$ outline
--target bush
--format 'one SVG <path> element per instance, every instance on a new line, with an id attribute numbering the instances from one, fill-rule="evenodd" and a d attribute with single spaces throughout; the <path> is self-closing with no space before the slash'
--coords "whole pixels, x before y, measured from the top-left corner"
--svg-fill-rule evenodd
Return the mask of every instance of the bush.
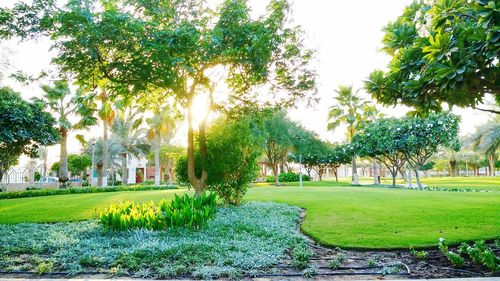
<path id="1" fill-rule="evenodd" d="M 4 192 L 0 193 L 0 199 L 10 199 L 15 198 L 34 197 L 44 196 L 59 195 L 68 194 L 91 193 L 109 192 L 128 191 L 134 191 L 157 190 L 164 190 L 175 189 L 178 187 L 173 185 L 168 186 L 155 186 L 133 185 L 126 186 L 100 187 L 84 187 L 78 188 L 56 189 L 40 189 L 36 187 L 28 187 L 26 191 Z"/>
<path id="2" fill-rule="evenodd" d="M 288 172 L 286 173 L 281 173 L 279 176 L 279 181 L 282 182 L 299 182 L 300 180 L 300 176 L 298 173 Z M 267 176 L 266 178 L 266 182 L 274 183 L 274 176 Z M 302 181 L 310 181 L 310 179 L 308 175 L 304 174 L 302 174 Z"/>
<path id="3" fill-rule="evenodd" d="M 258 176 L 258 158 L 262 155 L 261 147 L 258 140 L 252 132 L 250 120 L 245 119 L 241 120 L 231 120 L 224 118 L 219 118 L 207 131 L 207 155 L 206 168 L 208 175 L 207 183 L 208 189 L 214 192 L 223 199 L 226 203 L 236 205 L 240 204 L 241 199 L 246 192 L 250 184 Z M 176 166 L 176 172 L 179 183 L 184 183 L 189 182 L 187 175 L 187 157 L 185 156 L 179 159 Z M 201 173 L 201 159 L 199 151 L 195 152 L 195 161 L 196 165 L 195 173 L 199 177 Z"/>
<path id="4" fill-rule="evenodd" d="M 200 196 L 190 196 L 186 194 L 181 197 L 175 195 L 174 199 L 170 202 L 163 200 L 156 206 L 153 202 L 141 204 L 128 202 L 118 204 L 114 204 L 99 214 L 100 220 L 103 225 L 110 227 L 115 230 L 122 230 L 136 228 L 142 228 L 156 230 L 165 229 L 171 227 L 181 227 L 185 226 L 198 228 L 204 224 L 215 215 L 216 198 L 215 194 L 206 194 L 204 193 Z"/>

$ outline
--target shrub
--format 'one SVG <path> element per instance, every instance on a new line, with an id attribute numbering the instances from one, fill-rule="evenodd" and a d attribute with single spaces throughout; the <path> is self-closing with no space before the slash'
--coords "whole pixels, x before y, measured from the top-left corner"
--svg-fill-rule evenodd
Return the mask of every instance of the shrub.
<path id="1" fill-rule="evenodd" d="M 176 195 L 170 203 L 163 199 L 157 206 L 153 202 L 141 204 L 128 202 L 112 205 L 107 209 L 101 212 L 99 216 L 102 224 L 116 230 L 122 230 L 136 228 L 141 228 L 157 230 L 172 227 L 199 227 L 205 224 L 208 220 L 214 216 L 215 212 L 216 197 L 215 194 L 204 194 L 200 196 L 190 196 L 186 194 L 180 197 Z"/>
<path id="2" fill-rule="evenodd" d="M 129 185 L 125 186 L 101 187 L 84 187 L 78 188 L 56 189 L 41 189 L 37 187 L 28 187 L 26 191 L 4 192 L 0 193 L 0 199 L 10 199 L 15 198 L 34 197 L 44 196 L 59 195 L 68 194 L 91 193 L 107 192 L 128 191 L 133 191 L 156 190 L 162 190 L 175 189 L 178 187 L 173 185 L 161 186 L 155 186 L 133 185 Z"/>
<path id="3" fill-rule="evenodd" d="M 214 192 L 227 203 L 235 205 L 240 204 L 241 199 L 246 192 L 250 184 L 258 176 L 258 159 L 261 155 L 262 151 L 258 141 L 252 131 L 250 121 L 246 119 L 232 120 L 225 118 L 220 118 L 207 130 L 207 158 L 205 167 L 208 174 L 207 185 L 209 189 Z M 189 182 L 187 174 L 187 157 L 183 156 L 177 161 L 176 170 L 177 178 L 178 182 L 183 183 Z M 201 174 L 201 159 L 199 151 L 195 151 L 195 161 L 196 165 L 195 174 L 199 177 Z"/>
<path id="4" fill-rule="evenodd" d="M 286 173 L 281 173 L 279 176 L 279 181 L 282 182 L 298 182 L 300 181 L 300 177 L 298 173 L 288 172 Z M 275 183 L 274 176 L 270 175 L 272 176 L 267 176 L 265 181 L 271 183 Z M 308 175 L 304 174 L 302 174 L 302 181 L 310 181 L 310 177 Z"/>

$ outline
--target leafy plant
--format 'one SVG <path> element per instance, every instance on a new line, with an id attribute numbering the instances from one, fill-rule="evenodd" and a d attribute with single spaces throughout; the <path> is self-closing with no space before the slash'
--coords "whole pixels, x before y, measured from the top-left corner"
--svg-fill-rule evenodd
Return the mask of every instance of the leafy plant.
<path id="1" fill-rule="evenodd" d="M 410 248 L 410 254 L 417 257 L 418 258 L 424 260 L 428 258 L 428 252 L 424 250 L 418 251 L 413 248 Z"/>
<path id="2" fill-rule="evenodd" d="M 473 246 L 470 246 L 466 243 L 464 243 L 460 246 L 459 251 L 462 254 L 467 254 L 473 262 L 479 265 L 484 265 L 489 269 L 494 272 L 500 270 L 500 258 L 496 256 L 494 252 L 490 248 L 485 245 L 484 241 L 480 240 L 475 242 Z"/>
<path id="3" fill-rule="evenodd" d="M 116 230 L 122 230 L 134 228 L 143 228 L 156 230 L 163 229 L 170 227 L 182 227 L 184 226 L 197 228 L 205 224 L 215 213 L 216 197 L 214 193 L 209 194 L 203 193 L 199 196 L 190 196 L 186 194 L 183 196 L 174 195 L 174 199 L 170 203 L 163 199 L 157 206 L 153 202 L 141 204 L 129 202 L 111 205 L 108 209 L 101 212 L 99 216 L 102 224 Z"/>
<path id="4" fill-rule="evenodd" d="M 453 252 L 454 251 L 449 251 L 449 249 L 444 238 L 439 238 L 439 248 L 441 251 L 455 267 L 463 267 L 464 263 L 465 263 L 464 259 L 460 256 L 461 255 Z"/>
<path id="5" fill-rule="evenodd" d="M 368 260 L 368 266 L 373 267 L 378 265 L 375 259 L 371 258 Z"/>
<path id="6" fill-rule="evenodd" d="M 310 260 L 310 259 L 313 255 L 312 251 L 309 249 L 304 245 L 300 245 L 300 246 L 295 247 L 292 252 L 292 266 L 298 269 L 305 269 L 309 266 Z"/>
<path id="7" fill-rule="evenodd" d="M 52 272 L 53 270 L 54 265 L 53 262 L 49 261 L 45 261 L 38 264 L 35 270 L 37 274 L 41 275 L 44 274 Z"/>

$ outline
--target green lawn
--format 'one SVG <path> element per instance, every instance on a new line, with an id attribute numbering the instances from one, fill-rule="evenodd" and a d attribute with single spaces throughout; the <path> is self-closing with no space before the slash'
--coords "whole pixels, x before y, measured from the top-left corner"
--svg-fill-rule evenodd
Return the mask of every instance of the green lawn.
<path id="1" fill-rule="evenodd" d="M 333 185 L 326 183 L 311 183 L 324 186 L 308 186 L 301 189 L 292 186 L 284 187 L 256 187 L 250 190 L 245 200 L 250 201 L 254 200 L 282 202 L 307 208 L 307 216 L 302 226 L 305 232 L 323 244 L 345 247 L 370 248 L 395 248 L 415 246 L 435 246 L 439 237 L 444 237 L 450 242 L 487 238 L 500 238 L 500 193 L 476 193 L 421 191 L 381 188 L 346 187 L 344 183 L 331 188 L 325 185 Z M 141 191 L 66 195 L 0 200 L 0 222 L 5 223 L 34 222 L 49 222 L 87 219 L 96 215 L 96 209 L 106 208 L 111 202 L 129 200 L 139 201 L 158 200 L 172 197 L 174 193 L 184 192 L 184 190 L 168 190 L 164 191 Z"/>
<path id="2" fill-rule="evenodd" d="M 483 176 L 479 177 L 426 177 L 422 178 L 422 183 L 430 187 L 441 188 L 451 188 L 468 189 L 479 190 L 500 191 L 500 177 L 490 177 Z M 339 182 L 336 184 L 334 179 L 329 178 L 321 182 L 307 182 L 306 185 L 319 186 L 326 186 L 335 185 L 350 186 L 351 181 L 350 178 L 339 178 Z M 373 178 L 367 177 L 360 177 L 360 184 L 373 184 Z M 392 185 L 392 178 L 381 178 L 381 184 Z M 407 184 L 401 179 L 397 179 L 397 184 Z M 286 183 L 286 185 L 297 186 L 299 183 Z M 415 178 L 412 179 L 415 187 L 417 186 Z"/>

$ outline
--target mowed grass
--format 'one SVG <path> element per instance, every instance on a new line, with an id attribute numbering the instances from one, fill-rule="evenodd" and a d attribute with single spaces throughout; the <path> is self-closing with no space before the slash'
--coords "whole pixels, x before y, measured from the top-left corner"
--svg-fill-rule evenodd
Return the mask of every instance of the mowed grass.
<path id="1" fill-rule="evenodd" d="M 173 198 L 174 194 L 182 194 L 186 190 L 162 190 L 160 191 L 133 191 L 75 194 L 46 196 L 29 198 L 7 199 L 0 200 L 0 223 L 7 224 L 26 222 L 56 222 L 85 220 L 90 218 L 97 217 L 97 211 L 107 208 L 110 204 L 122 201 L 133 201 L 137 202 L 158 201 L 162 199 L 169 199 Z"/>
<path id="2" fill-rule="evenodd" d="M 477 190 L 500 191 L 500 177 L 489 177 L 485 176 L 475 177 L 422 177 L 422 184 L 435 188 L 447 188 L 468 189 Z M 339 178 L 339 182 L 335 182 L 335 179 L 327 178 L 322 181 L 304 182 L 304 186 L 351 186 L 351 177 L 347 178 Z M 373 178 L 369 177 L 361 177 L 359 181 L 364 185 L 369 185 L 373 184 Z M 381 184 L 386 185 L 392 185 L 392 179 L 387 177 L 381 179 Z M 396 184 L 403 185 L 407 184 L 401 179 L 397 179 Z M 300 183 L 284 183 L 284 185 L 291 186 L 298 186 Z M 413 186 L 417 187 L 415 178 L 413 176 Z M 273 184 L 265 183 L 259 185 L 265 185 L 267 186 Z"/>
<path id="3" fill-rule="evenodd" d="M 246 197 L 246 200 L 260 200 L 289 203 L 307 209 L 306 218 L 302 225 L 302 230 L 323 245 L 355 248 L 402 248 L 435 246 L 440 237 L 445 237 L 449 243 L 457 243 L 468 240 L 500 238 L 500 193 L 495 192 L 485 193 L 473 193 L 426 191 L 381 188 L 308 186 L 301 189 L 297 187 L 260 187 L 252 189 Z"/>
<path id="4" fill-rule="evenodd" d="M 439 237 L 444 237 L 451 243 L 480 239 L 500 238 L 500 193 L 495 192 L 485 193 L 477 193 L 422 191 L 382 188 L 350 187 L 345 182 L 335 186 L 331 183 L 313 183 L 321 186 L 306 186 L 301 189 L 295 186 L 283 186 L 279 187 L 259 186 L 252 188 L 246 196 L 244 201 L 268 201 L 281 202 L 302 207 L 308 211 L 302 226 L 303 231 L 318 241 L 326 245 L 354 248 L 399 248 L 435 246 Z M 0 223 L 41 222 L 71 221 L 88 219 L 96 216 L 96 210 L 104 209 L 113 202 L 128 200 L 142 202 L 172 198 L 175 193 L 182 193 L 186 190 L 166 190 L 64 195 L 30 198 L 0 200 Z"/>

